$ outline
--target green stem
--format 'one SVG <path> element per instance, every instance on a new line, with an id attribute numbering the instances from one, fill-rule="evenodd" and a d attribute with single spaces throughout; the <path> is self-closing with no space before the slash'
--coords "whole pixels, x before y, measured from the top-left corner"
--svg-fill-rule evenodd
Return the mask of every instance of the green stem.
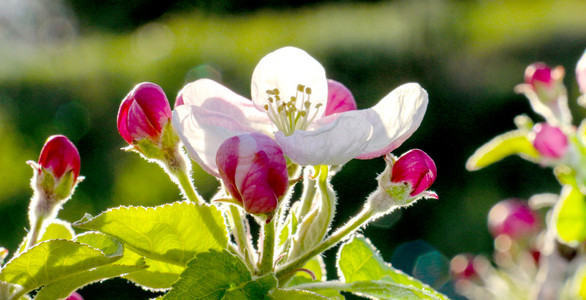
<path id="1" fill-rule="evenodd" d="M 262 256 L 260 260 L 259 269 L 259 274 L 263 275 L 271 271 L 273 267 L 274 261 L 275 236 L 275 218 L 273 217 L 270 222 L 266 223 L 265 221 L 263 228 L 263 243 Z"/>
<path id="2" fill-rule="evenodd" d="M 184 171 L 176 173 L 176 177 L 177 177 L 180 188 L 186 197 L 188 199 L 192 202 L 196 203 L 201 204 L 205 202 L 201 197 L 196 191 L 194 186 L 188 175 L 186 170 L 184 170 Z"/>
<path id="3" fill-rule="evenodd" d="M 193 184 L 189 175 L 191 171 L 191 165 L 188 158 L 181 152 L 177 145 L 176 148 L 167 150 L 170 155 L 166 157 L 164 161 L 171 174 L 177 178 L 177 183 L 181 191 L 188 200 L 195 203 L 201 204 L 206 202 L 202 198 L 197 192 Z"/>
<path id="4" fill-rule="evenodd" d="M 357 229 L 370 219 L 372 212 L 368 209 L 363 209 L 359 214 L 343 227 L 339 229 L 312 249 L 311 250 L 282 266 L 277 270 L 276 275 L 280 286 L 282 286 L 294 275 L 296 271 L 303 267 L 308 260 L 334 246 L 339 242 Z"/>
<path id="5" fill-rule="evenodd" d="M 43 223 L 45 222 L 45 217 L 43 216 L 37 216 L 39 217 L 35 218 L 34 224 L 31 224 L 31 230 L 28 235 L 25 250 L 30 248 L 36 244 L 39 238 L 39 235 L 43 227 Z"/>
<path id="6" fill-rule="evenodd" d="M 254 273 L 256 266 L 254 262 L 252 245 L 250 243 L 250 239 L 248 239 L 248 235 L 242 217 L 238 208 L 234 205 L 229 205 L 230 209 L 229 214 L 231 219 L 229 220 L 233 228 L 231 233 L 233 234 L 237 244 L 239 252 L 243 255 L 245 262 Z"/>
<path id="7" fill-rule="evenodd" d="M 302 199 L 302 203 L 301 208 L 299 212 L 298 218 L 301 220 L 310 210 L 312 206 L 314 197 L 317 189 L 315 181 L 310 178 L 307 178 L 309 175 L 310 177 L 309 172 L 308 172 L 303 171 L 307 174 L 304 174 L 306 178 L 304 178 L 304 184 L 305 188 Z"/>

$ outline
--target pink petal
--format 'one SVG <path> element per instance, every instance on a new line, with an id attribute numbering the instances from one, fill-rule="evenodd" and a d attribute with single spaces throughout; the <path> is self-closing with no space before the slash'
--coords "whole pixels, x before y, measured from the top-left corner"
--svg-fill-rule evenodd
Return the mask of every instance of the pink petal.
<path id="1" fill-rule="evenodd" d="M 418 149 L 414 149 L 405 153 L 397 160 L 393 166 L 392 171 L 391 181 L 396 183 L 405 181 L 410 183 L 412 188 L 411 196 L 415 196 L 428 189 L 436 179 L 437 175 L 437 170 L 434 161 L 424 152 Z"/>
<path id="2" fill-rule="evenodd" d="M 336 81 L 329 79 L 327 83 L 328 83 L 328 100 L 326 106 L 325 113 L 325 117 L 333 114 L 357 109 L 357 105 L 353 96 L 349 89 L 342 84 Z"/>
<path id="3" fill-rule="evenodd" d="M 78 151 L 74 144 L 66 137 L 62 135 L 53 135 L 47 139 L 41 151 L 38 164 L 47 169 L 51 170 L 53 174 L 56 178 L 60 178 L 65 173 L 72 170 L 75 180 L 79 176 L 80 170 L 80 156 Z"/>

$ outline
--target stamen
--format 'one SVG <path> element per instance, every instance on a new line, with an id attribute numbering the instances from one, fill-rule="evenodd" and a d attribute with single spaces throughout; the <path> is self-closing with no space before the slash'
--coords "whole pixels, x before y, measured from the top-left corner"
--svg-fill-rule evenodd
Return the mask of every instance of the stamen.
<path id="1" fill-rule="evenodd" d="M 296 130 L 305 130 L 317 116 L 322 105 L 323 104 L 318 104 L 312 107 L 311 99 L 312 89 L 301 84 L 298 84 L 294 96 L 290 96 L 289 101 L 282 101 L 280 95 L 279 89 L 267 90 L 268 100 L 269 103 L 264 106 L 270 119 L 286 136 L 290 135 Z"/>

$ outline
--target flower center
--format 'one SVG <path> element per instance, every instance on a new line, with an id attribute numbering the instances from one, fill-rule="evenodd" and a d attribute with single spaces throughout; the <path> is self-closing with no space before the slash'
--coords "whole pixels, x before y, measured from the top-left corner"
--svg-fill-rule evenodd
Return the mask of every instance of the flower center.
<path id="1" fill-rule="evenodd" d="M 267 114 L 271 120 L 277 127 L 281 131 L 287 136 L 292 135 L 295 130 L 306 130 L 308 127 L 316 117 L 323 103 L 318 103 L 312 107 L 312 103 L 310 102 L 310 98 L 312 91 L 310 87 L 298 84 L 295 96 L 290 97 L 290 101 L 281 100 L 279 89 L 267 90 L 268 98 L 269 103 L 264 105 Z"/>

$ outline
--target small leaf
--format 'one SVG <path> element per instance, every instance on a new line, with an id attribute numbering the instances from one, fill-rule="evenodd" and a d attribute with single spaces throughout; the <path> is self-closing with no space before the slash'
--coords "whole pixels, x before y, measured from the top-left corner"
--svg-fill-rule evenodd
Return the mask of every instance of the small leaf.
<path id="1" fill-rule="evenodd" d="M 154 260 L 158 260 L 183 266 L 196 254 L 211 249 L 221 250 L 227 248 L 227 232 L 223 217 L 217 208 L 210 205 L 185 202 L 177 202 L 156 207 L 120 207 L 106 211 L 93 218 L 84 218 L 73 225 L 81 228 L 100 231 L 112 236 L 124 243 L 126 247 L 143 256 Z"/>
<path id="2" fill-rule="evenodd" d="M 116 250 L 114 253 L 105 253 L 88 245 L 66 240 L 49 240 L 38 244 L 17 256 L 7 263 L 0 272 L 0 280 L 15 284 L 20 284 L 23 288 L 23 292 L 27 292 L 47 284 L 84 271 L 104 265 L 113 263 L 121 257 Z"/>
<path id="3" fill-rule="evenodd" d="M 528 132 L 525 130 L 514 130 L 497 136 L 481 147 L 470 157 L 466 164 L 466 168 L 471 171 L 478 170 L 503 159 L 508 156 L 517 154 L 524 158 L 535 162 L 540 155 L 537 151 L 527 137 Z"/>
<path id="4" fill-rule="evenodd" d="M 299 290 L 289 290 L 275 289 L 270 296 L 272 300 L 315 300 L 328 299 L 332 299 L 332 298 L 320 295 L 309 291 Z"/>
<path id="5" fill-rule="evenodd" d="M 341 246 L 338 254 L 337 265 L 343 281 L 347 283 L 359 282 L 382 281 L 377 285 L 368 286 L 362 283 L 357 286 L 361 288 L 360 293 L 373 289 L 379 286 L 381 290 L 390 291 L 394 289 L 414 291 L 412 293 L 422 299 L 449 299 L 422 282 L 395 269 L 389 264 L 385 263 L 379 253 L 370 243 L 367 239 L 358 234 L 349 241 Z M 354 284 L 352 289 L 356 290 Z M 372 297 L 377 297 L 373 293 Z"/>
<path id="6" fill-rule="evenodd" d="M 326 272 L 325 265 L 321 256 L 315 256 L 304 265 L 302 269 L 306 269 L 310 271 L 315 275 L 316 279 L 314 281 L 312 278 L 307 272 L 300 271 L 296 273 L 294 277 L 287 283 L 288 288 L 289 287 L 305 283 L 313 282 L 318 281 L 325 281 L 326 277 L 325 272 Z"/>
<path id="7" fill-rule="evenodd" d="M 569 185 L 565 185 L 562 191 L 561 197 L 554 210 L 554 217 L 556 229 L 558 236 L 561 240 L 571 244 L 576 244 L 586 241 L 586 201 L 583 195 L 577 187 Z"/>
<path id="8" fill-rule="evenodd" d="M 183 299 L 263 299 L 277 284 L 275 277 L 271 274 L 265 276 L 257 279 L 253 279 L 251 273 L 242 261 L 225 250 L 221 252 L 214 250 L 208 252 L 198 253 L 188 264 L 187 268 L 181 275 L 180 279 L 173 285 L 173 289 L 166 294 L 164 300 Z"/>

